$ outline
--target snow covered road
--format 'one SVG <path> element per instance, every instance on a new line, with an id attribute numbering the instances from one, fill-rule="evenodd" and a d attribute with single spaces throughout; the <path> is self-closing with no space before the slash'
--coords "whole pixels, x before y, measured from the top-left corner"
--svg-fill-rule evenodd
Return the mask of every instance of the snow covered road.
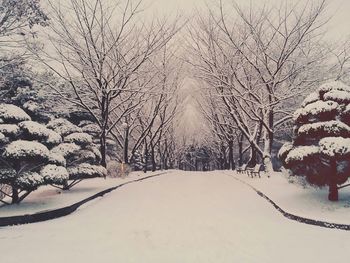
<path id="1" fill-rule="evenodd" d="M 255 262 L 263 263 L 284 262 L 346 262 L 346 253 L 350 245 L 350 232 L 339 230 L 321 228 L 302 224 L 286 219 L 269 204 L 250 189 L 227 175 L 219 172 L 202 173 L 186 172 L 174 172 L 163 176 L 126 186 L 92 203 L 69 216 L 51 221 L 28 225 L 0 229 L 0 252 L 1 262 L 8 263 L 20 262 L 37 263 L 75 262 L 124 263 L 132 262 L 139 263 L 199 263 L 210 262 L 214 263 Z"/>

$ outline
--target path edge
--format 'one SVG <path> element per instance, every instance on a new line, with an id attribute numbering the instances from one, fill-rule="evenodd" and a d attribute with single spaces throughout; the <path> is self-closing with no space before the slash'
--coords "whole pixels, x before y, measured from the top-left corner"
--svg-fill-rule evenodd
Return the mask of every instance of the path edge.
<path id="1" fill-rule="evenodd" d="M 165 172 L 154 175 L 147 176 L 139 179 L 129 181 L 107 189 L 99 192 L 93 195 L 71 205 L 66 206 L 61 208 L 30 214 L 12 216 L 4 217 L 0 217 L 0 227 L 4 227 L 18 225 L 28 224 L 46 221 L 66 216 L 75 212 L 78 208 L 87 203 L 100 197 L 102 197 L 107 194 L 129 184 L 139 182 L 166 174 L 170 172 Z"/>
<path id="2" fill-rule="evenodd" d="M 337 229 L 341 230 L 350 231 L 350 225 L 346 224 L 333 223 L 325 221 L 308 218 L 296 215 L 288 212 L 283 209 L 278 205 L 270 198 L 265 194 L 248 183 L 236 177 L 237 176 L 226 174 L 228 175 L 241 183 L 245 184 L 247 186 L 257 193 L 258 195 L 266 200 L 279 212 L 285 217 L 289 219 L 297 222 L 315 226 L 332 229 Z"/>

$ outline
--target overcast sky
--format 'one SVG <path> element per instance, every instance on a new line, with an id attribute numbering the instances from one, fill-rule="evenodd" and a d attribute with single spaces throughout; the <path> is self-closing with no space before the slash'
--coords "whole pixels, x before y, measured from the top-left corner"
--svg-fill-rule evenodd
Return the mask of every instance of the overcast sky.
<path id="1" fill-rule="evenodd" d="M 194 81 L 187 81 L 183 89 L 187 95 L 184 106 L 179 127 L 180 136 L 185 136 L 188 138 L 195 138 L 200 141 L 205 133 L 204 121 L 197 107 L 194 107 L 195 101 L 196 85 Z M 327 38 L 331 41 L 338 42 L 336 41 L 350 35 L 350 0 L 329 0 L 327 9 L 330 16 L 332 14 L 332 19 L 328 25 Z M 178 10 L 183 14 L 189 15 L 197 9 L 201 9 L 206 8 L 206 3 L 210 6 L 220 1 L 218 0 L 146 0 L 147 2 L 152 4 L 149 10 L 161 14 L 176 14 Z M 266 0 L 251 0 L 253 6 L 262 4 Z M 271 4 L 278 5 L 283 0 L 267 0 Z M 240 4 L 247 4 L 248 0 L 235 0 Z M 308 0 L 298 0 L 302 3 Z M 224 0 L 228 2 L 232 0 Z"/>
<path id="2" fill-rule="evenodd" d="M 329 5 L 328 10 L 330 13 L 334 15 L 329 25 L 329 36 L 333 38 L 337 38 L 345 35 L 348 36 L 350 35 L 350 0 L 328 0 Z M 190 14 L 197 9 L 205 8 L 206 4 L 212 5 L 220 0 L 146 0 L 146 2 L 151 4 L 150 8 L 158 13 L 176 13 L 178 9 L 181 13 Z M 254 6 L 255 5 L 261 5 L 265 0 L 250 0 Z M 267 0 L 271 4 L 278 4 L 283 0 Z M 249 0 L 235 0 L 240 4 L 247 3 Z M 298 0 L 301 2 L 305 1 L 306 4 L 307 0 Z M 230 0 L 225 0 L 226 2 L 230 2 Z"/>

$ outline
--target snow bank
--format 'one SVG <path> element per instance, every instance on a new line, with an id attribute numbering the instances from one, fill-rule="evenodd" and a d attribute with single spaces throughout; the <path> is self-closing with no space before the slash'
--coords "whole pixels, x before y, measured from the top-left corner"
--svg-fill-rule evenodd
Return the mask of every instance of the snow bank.
<path id="1" fill-rule="evenodd" d="M 288 174 L 276 172 L 268 178 L 263 176 L 260 180 L 253 179 L 243 175 L 239 175 L 232 171 L 232 175 L 250 184 L 273 200 L 274 202 L 287 212 L 300 216 L 316 220 L 326 221 L 334 223 L 345 224 L 350 224 L 350 215 L 349 211 L 350 199 L 350 188 L 344 188 L 339 192 L 339 202 L 332 202 L 327 200 L 328 191 L 328 187 L 324 187 L 322 188 L 310 186 L 303 177 L 289 176 Z"/>
<path id="2" fill-rule="evenodd" d="M 68 191 L 59 190 L 48 185 L 41 186 L 39 189 L 32 193 L 18 205 L 12 206 L 8 206 L 0 204 L 0 216 L 11 216 L 36 213 L 48 210 L 61 208 L 82 200 L 99 192 L 126 182 L 152 175 L 156 175 L 162 172 L 149 173 L 145 174 L 141 172 L 133 172 L 126 178 L 111 178 L 107 177 L 106 179 L 99 178 L 95 178 L 87 180 L 84 180 L 76 186 Z M 7 173 L 16 176 L 14 170 L 8 170 Z M 4 170 L 0 170 L 0 180 L 1 178 L 1 173 L 7 172 Z"/>

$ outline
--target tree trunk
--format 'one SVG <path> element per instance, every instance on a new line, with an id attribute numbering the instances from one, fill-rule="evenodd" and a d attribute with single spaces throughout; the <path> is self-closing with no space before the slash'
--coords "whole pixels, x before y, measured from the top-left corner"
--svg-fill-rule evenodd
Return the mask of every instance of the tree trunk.
<path id="1" fill-rule="evenodd" d="M 156 170 L 156 166 L 155 153 L 154 146 L 152 142 L 150 146 L 151 148 L 151 156 L 152 168 L 152 172 L 155 172 Z"/>
<path id="2" fill-rule="evenodd" d="M 233 140 L 230 140 L 229 143 L 229 154 L 228 152 L 229 158 L 229 169 L 234 170 L 235 168 L 233 153 Z"/>
<path id="3" fill-rule="evenodd" d="M 271 132 L 264 128 L 263 135 L 264 143 L 263 160 L 266 172 L 273 172 L 273 167 L 271 154 L 272 148 L 271 136 Z M 267 116 L 270 117 L 270 115 Z"/>
<path id="4" fill-rule="evenodd" d="M 128 154 L 129 140 L 129 128 L 126 128 L 125 131 L 124 145 L 123 152 L 123 156 L 124 162 L 125 164 L 129 164 Z"/>
<path id="5" fill-rule="evenodd" d="M 63 189 L 64 191 L 69 190 L 69 184 L 67 180 L 63 183 L 62 191 Z"/>
<path id="6" fill-rule="evenodd" d="M 328 199 L 331 201 L 338 201 L 338 192 L 337 179 L 336 164 L 336 160 L 331 160 L 331 171 L 329 183 L 329 192 Z"/>
<path id="7" fill-rule="evenodd" d="M 251 144 L 251 148 L 250 157 L 248 163 L 247 163 L 249 167 L 252 167 L 256 165 L 257 163 L 257 150 L 254 145 L 255 144 Z"/>
<path id="8" fill-rule="evenodd" d="M 148 157 L 148 149 L 146 141 L 145 142 L 144 151 L 143 155 L 144 163 L 143 172 L 146 173 L 147 173 L 147 169 Z"/>
<path id="9" fill-rule="evenodd" d="M 18 204 L 19 202 L 19 197 L 18 188 L 14 186 L 12 186 L 12 204 Z"/>
<path id="10" fill-rule="evenodd" d="M 163 166 L 164 170 L 168 170 L 169 169 L 168 166 L 168 161 L 166 160 L 168 160 L 166 156 L 164 159 Z"/>
<path id="11" fill-rule="evenodd" d="M 101 127 L 102 131 L 100 137 L 100 143 L 101 161 L 101 165 L 106 168 L 107 168 L 106 153 L 106 139 L 107 135 L 106 133 L 108 118 L 108 101 L 105 95 L 102 96 L 101 109 L 101 114 L 103 126 Z"/>
<path id="12" fill-rule="evenodd" d="M 100 144 L 101 160 L 101 165 L 106 168 L 107 167 L 106 156 L 106 136 L 105 131 L 103 131 L 100 138 Z"/>
<path id="13" fill-rule="evenodd" d="M 238 146 L 239 150 L 239 158 L 238 163 L 239 167 L 242 167 L 243 163 L 243 134 L 239 136 Z"/>
<path id="14" fill-rule="evenodd" d="M 271 110 L 270 108 L 269 117 L 269 124 L 270 130 L 268 136 L 269 136 L 270 150 L 269 154 L 270 154 L 271 156 L 272 152 L 274 137 L 274 112 L 273 107 Z"/>
<path id="15" fill-rule="evenodd" d="M 226 157 L 225 148 L 223 144 L 221 144 L 220 155 L 221 155 L 220 162 L 220 166 L 221 170 L 227 169 L 226 168 Z"/>

